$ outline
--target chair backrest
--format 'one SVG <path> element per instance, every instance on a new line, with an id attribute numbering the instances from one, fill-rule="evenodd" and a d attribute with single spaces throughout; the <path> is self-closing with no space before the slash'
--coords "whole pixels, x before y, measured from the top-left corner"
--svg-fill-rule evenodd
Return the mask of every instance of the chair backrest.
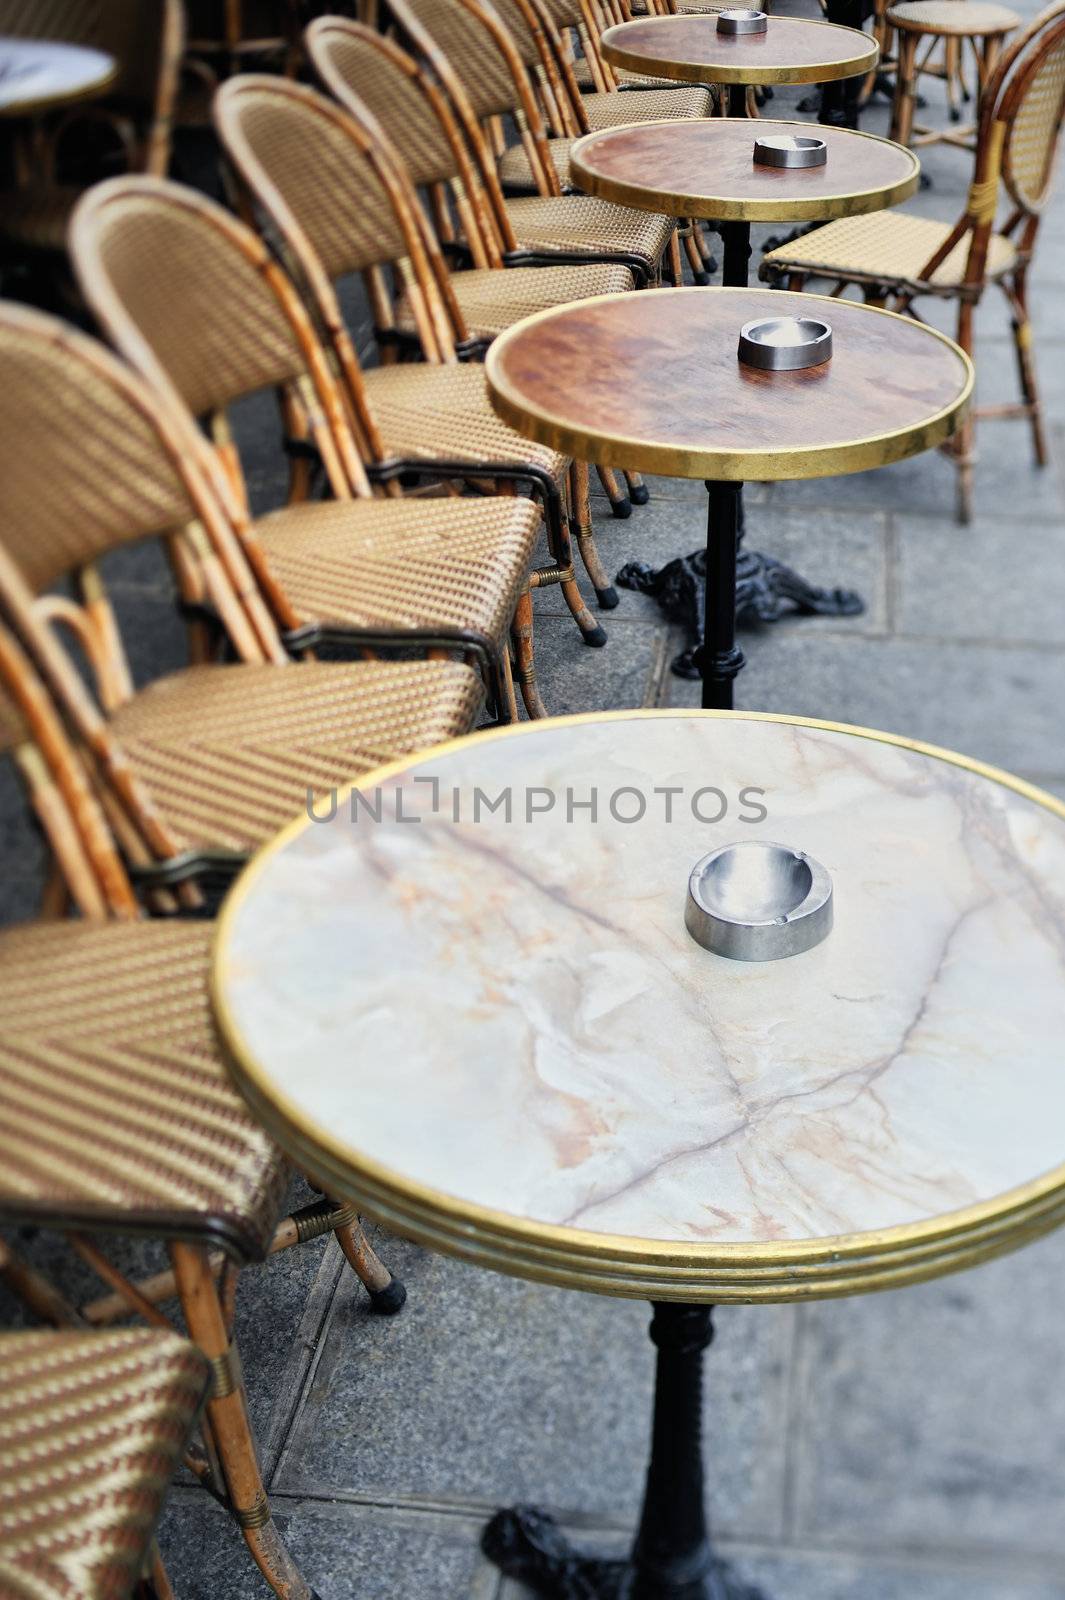
<path id="1" fill-rule="evenodd" d="M 1040 14 L 1022 38 L 1021 45 L 1005 73 L 995 119 L 1005 125 L 1001 162 L 1003 180 L 1014 202 L 1027 213 L 1038 213 L 1044 208 L 1051 189 L 1065 114 L 1065 4 L 1060 1 Z"/>
<path id="2" fill-rule="evenodd" d="M 429 190 L 437 227 L 450 239 L 451 217 L 449 198 L 459 215 L 476 266 L 501 265 L 504 245 L 476 165 L 458 119 L 443 89 L 431 78 L 425 67 L 391 38 L 344 18 L 326 17 L 311 24 L 305 38 L 310 61 L 328 92 L 365 127 L 371 118 L 400 157 L 414 187 Z"/>
<path id="3" fill-rule="evenodd" d="M 425 255 L 424 222 L 417 197 L 401 164 L 390 152 L 386 135 L 373 121 L 367 128 L 352 119 L 338 104 L 306 86 L 278 77 L 239 75 L 222 87 L 214 99 L 214 119 L 220 140 L 247 193 L 270 220 L 297 264 L 298 275 L 309 282 L 323 272 L 330 281 L 386 263 L 412 262 L 420 292 L 413 299 L 419 334 L 431 357 L 440 355 L 438 326 L 434 324 L 436 290 Z M 433 297 L 428 309 L 422 301 L 425 293 Z"/>

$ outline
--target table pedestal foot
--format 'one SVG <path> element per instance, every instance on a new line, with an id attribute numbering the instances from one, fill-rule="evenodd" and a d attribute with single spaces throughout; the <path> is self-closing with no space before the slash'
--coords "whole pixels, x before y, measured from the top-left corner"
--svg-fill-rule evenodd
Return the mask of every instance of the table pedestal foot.
<path id="1" fill-rule="evenodd" d="M 743 1582 L 717 1555 L 710 1542 L 705 1514 L 702 1451 L 702 1354 L 713 1338 L 712 1307 L 661 1302 L 655 1303 L 650 1332 L 657 1349 L 653 1434 L 640 1526 L 628 1561 L 598 1557 L 575 1550 L 550 1516 L 531 1506 L 498 1511 L 481 1536 L 483 1551 L 503 1573 L 550 1600 L 765 1600 L 760 1591 Z"/>

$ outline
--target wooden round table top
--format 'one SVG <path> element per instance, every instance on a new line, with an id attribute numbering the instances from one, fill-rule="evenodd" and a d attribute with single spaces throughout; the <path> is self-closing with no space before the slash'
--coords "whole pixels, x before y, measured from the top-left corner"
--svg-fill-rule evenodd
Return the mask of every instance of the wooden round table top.
<path id="1" fill-rule="evenodd" d="M 907 199 L 918 187 L 921 165 L 911 151 L 884 138 L 854 130 L 810 125 L 806 122 L 737 118 L 711 118 L 651 122 L 608 129 L 585 136 L 571 148 L 570 171 L 573 182 L 588 194 L 629 206 L 672 215 L 748 221 L 827 220 L 883 209 Z M 754 140 L 778 136 L 811 136 L 825 140 L 828 161 L 817 168 L 773 168 L 753 161 Z"/>
<path id="2" fill-rule="evenodd" d="M 339 796 L 332 820 L 299 819 L 254 861 L 222 908 L 213 978 L 216 1009 L 238 1084 L 267 1129 L 321 1187 L 429 1246 L 517 1275 L 605 1293 L 689 1300 L 784 1300 L 887 1288 L 969 1264 L 1035 1236 L 1065 1218 L 1065 805 L 1019 781 L 951 754 L 871 731 L 747 713 L 621 713 L 549 721 L 475 735 L 360 779 L 361 801 Z M 814 950 L 774 962 L 734 962 L 696 945 L 683 923 L 688 872 L 716 846 L 754 838 L 787 844 L 812 854 L 833 878 L 835 927 Z"/>
<path id="3" fill-rule="evenodd" d="M 771 16 L 764 35 L 727 35 L 717 32 L 716 16 L 677 15 L 647 18 L 608 28 L 601 37 L 602 54 L 613 65 L 639 73 L 687 82 L 753 85 L 819 83 L 867 73 L 878 61 L 879 49 L 875 41 L 859 30 L 821 21 Z"/>
<path id="4" fill-rule="evenodd" d="M 104 92 L 117 75 L 117 64 L 111 55 L 88 47 L 52 41 L 0 36 L 0 116 L 12 117 L 34 115 L 53 107 L 93 97 Z"/>
<path id="5" fill-rule="evenodd" d="M 908 318 L 841 299 L 770 290 L 714 287 L 647 290 L 578 301 L 529 317 L 494 340 L 485 361 L 489 393 L 499 416 L 528 437 L 578 458 L 673 476 L 734 481 L 767 481 L 839 475 L 897 461 L 938 445 L 952 435 L 970 403 L 974 374 L 970 359 L 947 337 Z M 820 317 L 833 328 L 834 355 L 822 366 L 788 373 L 757 370 L 738 362 L 739 330 L 749 321 L 786 316 Z"/>

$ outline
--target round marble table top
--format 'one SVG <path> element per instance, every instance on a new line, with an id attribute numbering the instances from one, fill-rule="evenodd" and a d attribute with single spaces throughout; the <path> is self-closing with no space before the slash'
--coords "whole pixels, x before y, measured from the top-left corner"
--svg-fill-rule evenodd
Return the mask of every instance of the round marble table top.
<path id="1" fill-rule="evenodd" d="M 610 64 L 630 71 L 687 82 L 753 85 L 819 83 L 867 73 L 876 63 L 880 52 L 875 41 L 859 30 L 821 21 L 771 16 L 764 34 L 726 35 L 717 31 L 716 15 L 679 15 L 645 18 L 608 28 L 601 36 L 601 51 Z"/>
<path id="2" fill-rule="evenodd" d="M 895 462 L 937 445 L 953 433 L 968 407 L 973 381 L 972 363 L 949 338 L 911 319 L 849 301 L 766 289 L 680 288 L 601 296 L 536 313 L 495 339 L 486 357 L 486 377 L 494 408 L 511 426 L 540 443 L 580 458 L 635 470 L 706 479 L 770 481 L 836 475 Z M 834 355 L 823 365 L 792 373 L 757 370 L 737 360 L 739 331 L 748 321 L 788 316 L 822 317 L 833 329 Z"/>
<path id="3" fill-rule="evenodd" d="M 918 185 L 921 165 L 911 151 L 884 138 L 854 130 L 811 125 L 807 122 L 736 118 L 709 118 L 650 122 L 599 131 L 581 138 L 570 151 L 571 180 L 586 193 L 617 203 L 671 215 L 754 221 L 832 219 L 883 209 L 911 197 Z M 812 134 L 824 141 L 828 158 L 822 167 L 776 168 L 753 161 L 754 140 L 783 136 L 808 137 Z"/>
<path id="4" fill-rule="evenodd" d="M 317 822 L 301 817 L 253 862 L 222 909 L 213 979 L 216 1007 L 237 1080 L 256 1113 L 298 1163 L 326 1189 L 429 1245 L 504 1271 L 602 1292 L 695 1300 L 783 1299 L 880 1289 L 968 1264 L 1041 1233 L 1065 1217 L 1065 806 L 1021 782 L 948 753 L 867 731 L 747 713 L 620 713 L 549 721 L 471 737 L 360 780 L 358 796 L 319 797 Z M 697 858 L 725 842 L 759 838 L 813 854 L 834 880 L 835 928 L 815 950 L 773 963 L 736 963 L 697 946 L 683 924 L 688 875 Z"/>
<path id="5" fill-rule="evenodd" d="M 36 114 L 53 106 L 66 104 L 102 93 L 116 77 L 117 65 L 113 57 L 95 49 L 61 42 L 0 36 L 0 116 L 22 116 Z"/>

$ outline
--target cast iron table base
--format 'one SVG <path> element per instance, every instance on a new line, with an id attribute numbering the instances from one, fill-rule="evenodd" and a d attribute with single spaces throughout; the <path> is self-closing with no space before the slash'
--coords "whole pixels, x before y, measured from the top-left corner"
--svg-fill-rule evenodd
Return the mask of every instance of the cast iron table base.
<path id="1" fill-rule="evenodd" d="M 532 1507 L 515 1507 L 497 1512 L 483 1532 L 482 1549 L 502 1572 L 550 1600 L 765 1600 L 761 1592 L 736 1576 L 711 1546 L 705 1513 L 702 1450 L 702 1354 L 713 1338 L 712 1308 L 655 1301 L 650 1331 L 657 1353 L 652 1444 L 639 1529 L 628 1561 L 587 1556 L 573 1549 L 550 1516 Z"/>

